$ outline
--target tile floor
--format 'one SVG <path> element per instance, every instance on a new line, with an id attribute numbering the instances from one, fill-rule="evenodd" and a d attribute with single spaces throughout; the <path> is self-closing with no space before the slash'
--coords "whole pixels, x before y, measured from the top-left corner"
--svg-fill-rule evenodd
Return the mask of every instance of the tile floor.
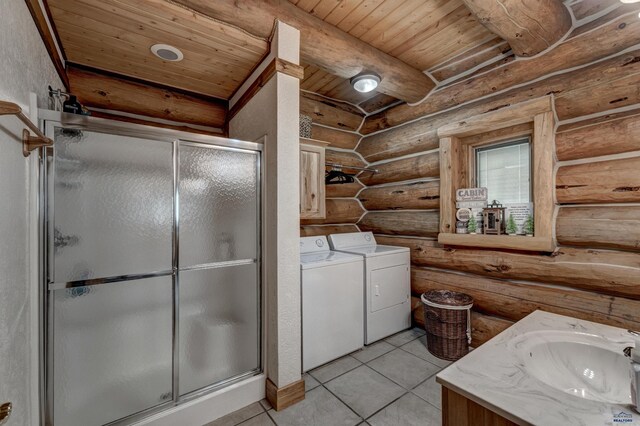
<path id="1" fill-rule="evenodd" d="M 441 388 L 435 381 L 435 374 L 450 363 L 432 356 L 426 349 L 426 338 L 422 329 L 415 328 L 397 334 L 309 372 L 305 375 L 306 397 L 304 401 L 279 412 L 274 411 L 266 400 L 241 409 L 211 423 L 206 426 L 348 426 L 353 425 L 390 426 L 419 425 L 424 426 L 441 425 Z"/>

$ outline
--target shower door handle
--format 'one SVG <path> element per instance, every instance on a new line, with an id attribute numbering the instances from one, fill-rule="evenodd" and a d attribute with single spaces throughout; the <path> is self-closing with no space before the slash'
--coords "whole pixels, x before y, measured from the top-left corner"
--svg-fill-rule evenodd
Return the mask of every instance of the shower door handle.
<path id="1" fill-rule="evenodd" d="M 8 402 L 1 405 L 0 406 L 0 426 L 3 425 L 8 422 L 8 420 L 11 414 L 12 408 L 12 402 Z"/>

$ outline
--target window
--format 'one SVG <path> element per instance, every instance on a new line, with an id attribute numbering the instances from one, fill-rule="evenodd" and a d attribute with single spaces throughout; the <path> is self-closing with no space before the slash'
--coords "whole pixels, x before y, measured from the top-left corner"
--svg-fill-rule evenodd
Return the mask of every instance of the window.
<path id="1" fill-rule="evenodd" d="M 508 106 L 439 127 L 437 132 L 440 139 L 440 211 L 438 241 L 441 245 L 479 247 L 544 252 L 553 252 L 556 247 L 553 228 L 555 203 L 553 193 L 555 119 L 552 96 L 546 96 L 518 104 Z M 534 237 L 517 237 L 482 233 L 470 234 L 458 232 L 458 209 L 473 207 L 474 203 L 457 202 L 456 197 L 457 189 L 487 187 L 489 201 L 497 200 L 510 211 L 517 223 L 533 206 Z"/>
<path id="2" fill-rule="evenodd" d="M 528 203 L 532 201 L 531 179 L 531 145 L 529 137 L 503 143 L 483 147 L 475 149 L 476 165 L 476 181 L 478 186 L 488 188 L 488 201 L 496 200 L 503 204 L 522 203 Z"/>

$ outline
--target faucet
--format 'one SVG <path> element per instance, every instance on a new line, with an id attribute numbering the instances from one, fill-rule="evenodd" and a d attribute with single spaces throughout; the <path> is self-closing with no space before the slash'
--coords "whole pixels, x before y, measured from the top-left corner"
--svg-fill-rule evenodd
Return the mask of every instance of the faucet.
<path id="1" fill-rule="evenodd" d="M 634 347 L 625 348 L 625 353 L 631 360 L 631 390 L 632 406 L 636 411 L 640 413 L 640 332 L 628 330 L 629 334 L 633 337 L 635 343 Z"/>

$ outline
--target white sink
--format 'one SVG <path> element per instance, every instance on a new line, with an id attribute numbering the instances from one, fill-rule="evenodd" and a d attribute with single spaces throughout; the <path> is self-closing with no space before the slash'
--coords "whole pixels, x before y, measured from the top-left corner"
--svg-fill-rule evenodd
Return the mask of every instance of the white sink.
<path id="1" fill-rule="evenodd" d="M 596 335 L 578 332 L 547 330 L 549 331 L 533 331 L 516 336 L 509 341 L 507 346 L 514 350 L 526 373 L 547 385 L 571 395 L 589 400 L 618 404 L 630 404 L 630 361 L 623 354 L 623 348 L 634 345 L 630 342 L 615 342 Z"/>

